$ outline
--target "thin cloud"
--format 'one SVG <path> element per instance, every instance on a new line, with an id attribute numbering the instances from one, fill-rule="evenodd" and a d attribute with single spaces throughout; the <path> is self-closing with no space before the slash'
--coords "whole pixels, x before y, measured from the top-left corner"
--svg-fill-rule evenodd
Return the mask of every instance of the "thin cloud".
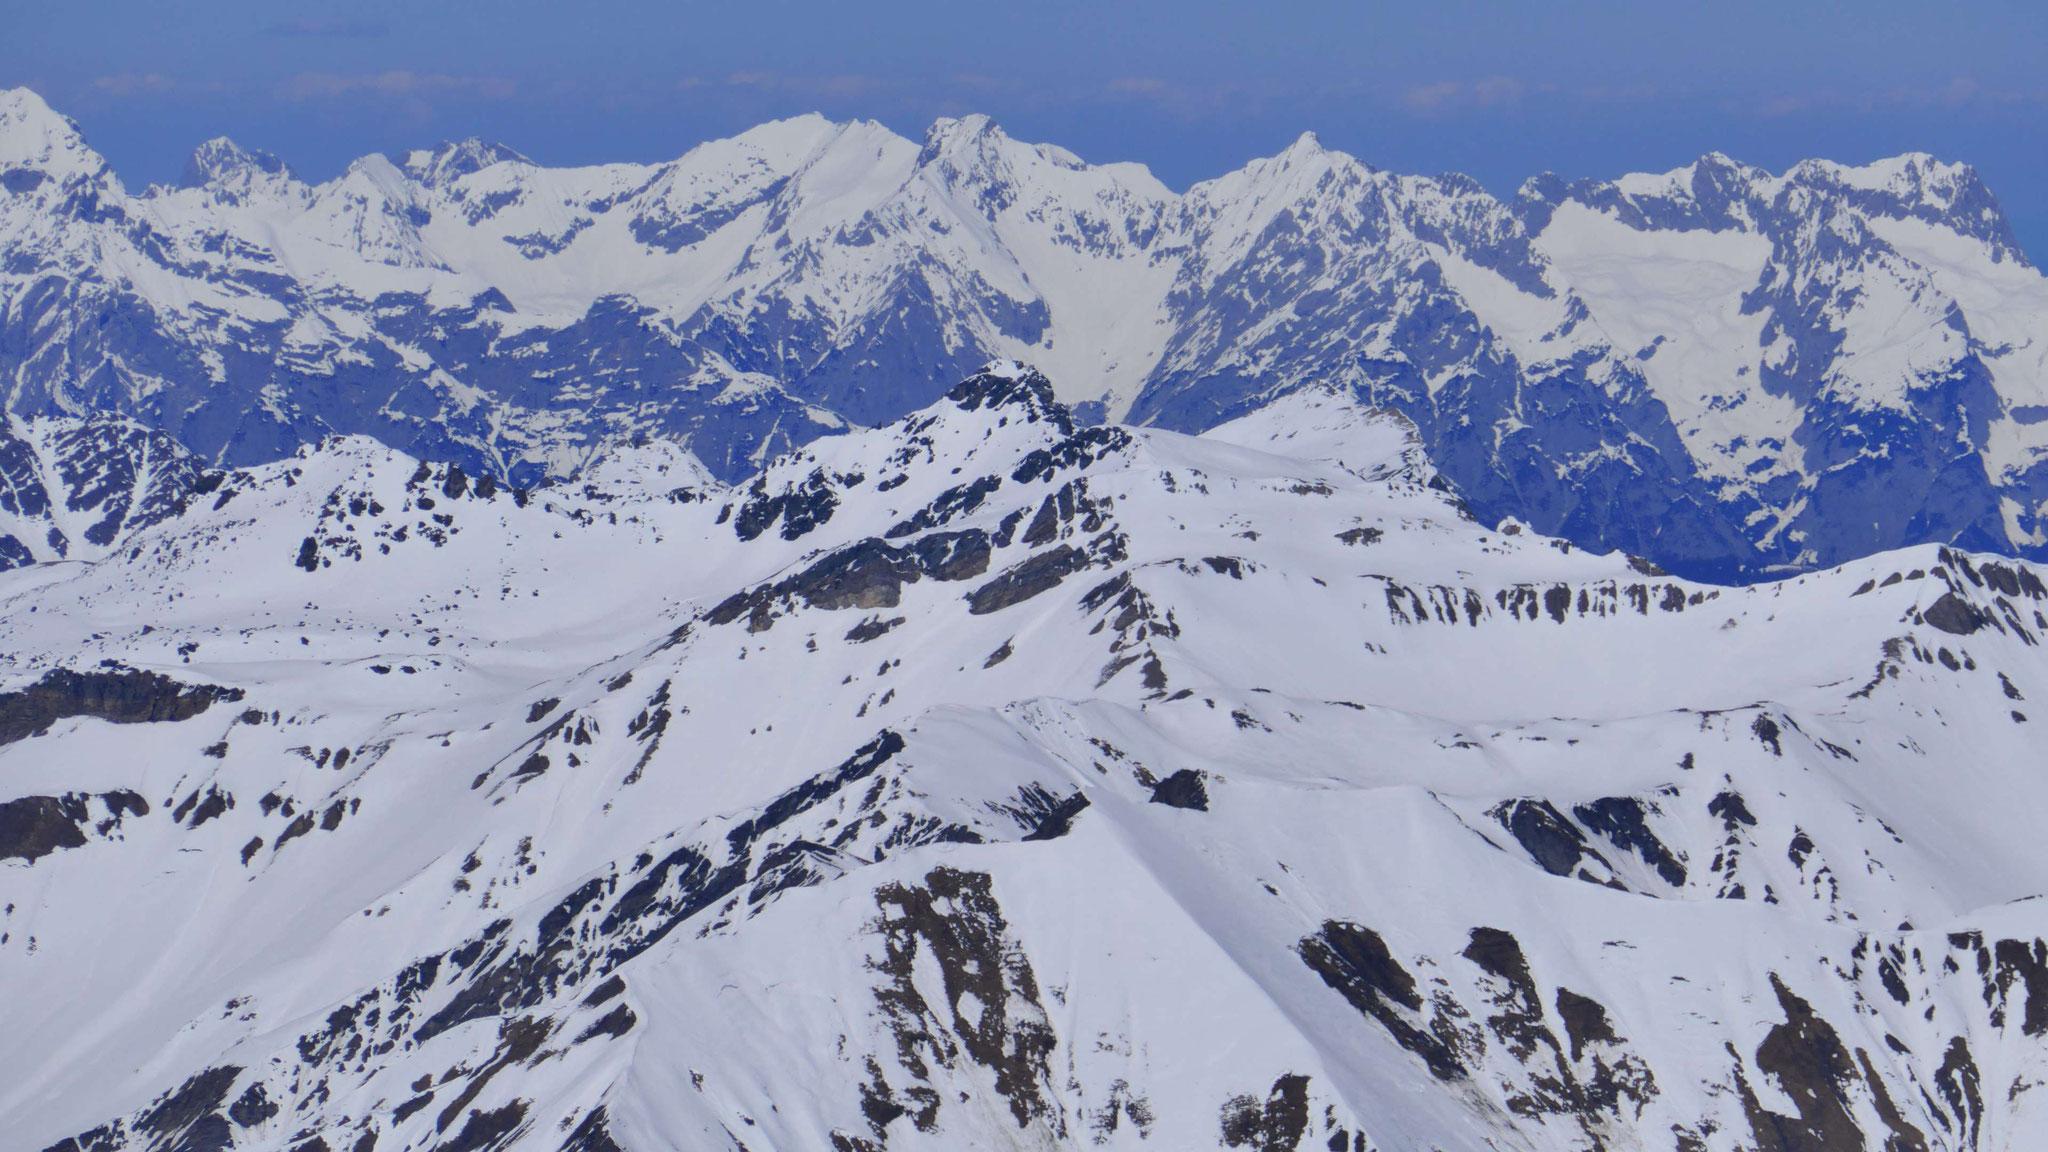
<path id="1" fill-rule="evenodd" d="M 159 97 L 173 95 L 218 95 L 236 91 L 235 86 L 219 80 L 193 81 L 156 72 L 115 74 L 97 77 L 91 81 L 91 88 L 100 95 L 117 99 L 140 97 Z"/>
<path id="2" fill-rule="evenodd" d="M 815 78 L 809 90 L 823 96 L 831 98 L 846 99 L 867 95 L 880 90 L 884 85 L 877 78 L 855 74 L 842 74 Z"/>
<path id="3" fill-rule="evenodd" d="M 902 86 L 898 81 L 871 75 L 852 73 L 828 74 L 802 74 L 762 71 L 751 71 L 732 74 L 726 78 L 726 85 L 735 88 L 780 93 L 804 98 L 847 99 L 879 95 L 899 90 Z"/>
<path id="4" fill-rule="evenodd" d="M 1581 101 L 1598 104 L 1637 103 L 1658 98 L 1662 93 L 1654 86 L 1647 84 L 1630 84 L 1626 85 L 1589 85 L 1572 89 L 1571 94 Z"/>
<path id="5" fill-rule="evenodd" d="M 1991 89 L 1972 77 L 1959 76 L 1935 85 L 1897 87 L 1880 91 L 1844 91 L 1832 88 L 1773 94 L 1754 100 L 1735 100 L 1726 102 L 1727 111 L 1779 118 L 1813 114 L 1846 112 L 1865 115 L 1881 112 L 1936 109 L 1954 111 L 1972 107 L 2005 106 L 2048 103 L 2048 90 Z"/>
<path id="6" fill-rule="evenodd" d="M 1471 99 L 1474 104 L 1484 107 L 1519 103 L 1529 89 L 1523 82 L 1512 77 L 1496 76 L 1480 80 L 1471 86 Z"/>
<path id="7" fill-rule="evenodd" d="M 387 37 L 390 33 L 389 26 L 380 22 L 358 21 L 330 21 L 304 19 L 292 21 L 276 22 L 263 27 L 262 32 L 267 36 L 287 38 L 332 39 L 375 39 Z"/>
<path id="8" fill-rule="evenodd" d="M 1463 91 L 1463 85 L 1456 81 L 1440 81 L 1432 84 L 1411 87 L 1404 92 L 1402 99 L 1409 108 L 1422 112 L 1434 112 L 1450 106 Z"/>
<path id="9" fill-rule="evenodd" d="M 292 101 L 332 100 L 364 95 L 398 98 L 418 98 L 430 96 L 463 96 L 492 100 L 510 99 L 517 89 L 511 80 L 499 77 L 455 75 L 394 70 L 379 73 L 345 74 L 311 72 L 294 75 L 279 88 L 279 96 Z"/>
<path id="10" fill-rule="evenodd" d="M 180 87 L 177 81 L 160 73 L 128 73 L 97 77 L 92 83 L 94 88 L 103 94 L 119 98 L 124 98 L 142 95 L 159 95 L 171 93 Z"/>
<path id="11" fill-rule="evenodd" d="M 975 73 L 956 73 L 946 78 L 947 83 L 954 88 L 976 92 L 997 92 L 1013 90 L 1017 86 L 1015 80 L 1009 77 Z"/>
<path id="12" fill-rule="evenodd" d="M 1517 105 L 1532 91 L 1531 86 L 1516 78 L 1507 76 L 1491 76 L 1474 81 L 1444 80 L 1408 88 L 1401 94 L 1401 102 L 1413 112 L 1432 114 L 1467 108 L 1493 108 Z M 1535 91 L 1548 91 L 1547 86 L 1539 86 Z"/>
<path id="13" fill-rule="evenodd" d="M 1275 89 L 1224 82 L 1187 83 L 1153 76 L 1127 76 L 1114 78 L 1098 86 L 1076 86 L 1059 95 L 1034 101 L 1042 105 L 1084 106 L 1101 101 L 1143 104 L 1184 124 L 1231 119 L 1256 111 L 1280 94 Z"/>

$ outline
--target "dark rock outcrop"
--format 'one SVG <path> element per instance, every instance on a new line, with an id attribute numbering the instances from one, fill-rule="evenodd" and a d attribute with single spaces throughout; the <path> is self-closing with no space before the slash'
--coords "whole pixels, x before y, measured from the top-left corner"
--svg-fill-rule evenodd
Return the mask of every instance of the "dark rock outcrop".
<path id="1" fill-rule="evenodd" d="M 1208 796 L 1202 773 L 1189 769 L 1180 769 L 1160 780 L 1153 788 L 1150 802 L 1196 811 L 1208 811 Z"/>
<path id="2" fill-rule="evenodd" d="M 242 689 L 205 685 L 187 685 L 153 672 L 121 668 L 80 672 L 59 668 L 46 673 L 41 680 L 23 689 L 0 694 L 0 745 L 42 734 L 55 722 L 74 717 L 93 717 L 113 723 L 173 722 L 188 719 L 203 712 L 217 701 L 240 701 L 244 696 Z"/>

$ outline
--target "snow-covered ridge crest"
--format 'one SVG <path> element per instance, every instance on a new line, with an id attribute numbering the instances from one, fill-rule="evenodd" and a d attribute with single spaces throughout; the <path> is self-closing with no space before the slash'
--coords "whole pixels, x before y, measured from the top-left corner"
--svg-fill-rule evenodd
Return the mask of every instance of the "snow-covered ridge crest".
<path id="1" fill-rule="evenodd" d="M 404 162 L 405 170 L 422 184 L 438 187 L 500 163 L 533 164 L 525 156 L 506 146 L 474 137 L 457 142 L 443 142 L 431 150 L 416 150 L 409 153 Z"/>
<path id="2" fill-rule="evenodd" d="M 291 177 L 291 170 L 282 160 L 267 152 L 245 149 L 226 137 L 216 137 L 195 148 L 179 187 L 196 187 L 212 182 L 238 181 L 257 174 L 276 177 Z"/>
<path id="3" fill-rule="evenodd" d="M 1404 477 L 1427 485 L 1437 479 L 1437 469 L 1431 464 L 1415 423 L 1393 410 L 1364 408 L 1343 389 L 1311 386 L 1283 396 L 1246 415 L 1208 432 L 1206 438 L 1310 460 L 1332 461 L 1370 481 Z"/>
<path id="4" fill-rule="evenodd" d="M 680 439 L 724 481 L 743 482 L 776 454 L 851 427 L 883 425 L 921 407 L 992 357 L 1040 364 L 1082 416 L 1199 432 L 1309 385 L 1330 385 L 1409 417 L 1438 465 L 1478 511 L 1722 580 L 1811 568 L 1917 541 L 2038 554 L 2048 546 L 2047 288 L 1974 171 L 1917 154 L 1857 167 L 1807 161 L 1778 176 L 1714 153 L 1672 173 L 1572 182 L 1540 176 L 1505 203 L 1465 177 L 1388 174 L 1305 135 L 1278 155 L 1175 194 L 1135 164 L 1090 164 L 1055 146 L 1016 141 L 982 115 L 941 120 L 916 142 L 876 124 L 802 116 L 708 143 L 669 163 L 554 169 L 477 139 L 357 162 L 335 179 L 308 186 L 275 161 L 214 141 L 194 159 L 200 186 L 127 193 L 67 122 L 27 91 L 10 93 L 0 176 L 0 301 L 13 411 L 115 410 L 162 429 L 201 457 L 240 467 L 342 431 L 526 485 L 571 474 L 598 444 L 649 436 Z"/>

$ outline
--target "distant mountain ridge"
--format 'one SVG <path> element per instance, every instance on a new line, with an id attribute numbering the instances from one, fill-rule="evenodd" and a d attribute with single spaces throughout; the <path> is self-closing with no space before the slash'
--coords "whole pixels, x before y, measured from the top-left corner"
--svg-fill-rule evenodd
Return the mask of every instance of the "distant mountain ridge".
<path id="1" fill-rule="evenodd" d="M 936 121 L 920 144 L 872 123 L 797 117 L 704 145 L 669 164 L 550 169 L 480 140 L 356 162 L 333 181 L 308 185 L 276 158 L 215 139 L 197 150 L 181 187 L 128 192 L 71 123 L 27 90 L 0 94 L 0 362 L 11 412 L 42 417 L 113 411 L 157 428 L 216 466 L 251 466 L 341 432 L 524 485 L 572 473 L 635 437 L 677 438 L 729 483 L 812 439 L 916 410 L 992 356 L 1040 365 L 1081 416 L 1201 432 L 1311 384 L 1334 387 L 1413 419 L 1432 458 L 1485 522 L 1511 517 L 1588 546 L 1625 549 L 1701 579 L 1747 579 L 1925 542 L 2048 558 L 2048 288 L 1975 171 L 1916 153 L 1858 168 L 1808 160 L 1777 176 L 1714 154 L 1670 173 L 1573 182 L 1542 175 L 1504 202 L 1466 178 L 1389 175 L 1304 136 L 1282 153 L 1176 195 L 1135 164 L 1088 165 L 1061 148 L 1013 141 L 984 116 Z"/>

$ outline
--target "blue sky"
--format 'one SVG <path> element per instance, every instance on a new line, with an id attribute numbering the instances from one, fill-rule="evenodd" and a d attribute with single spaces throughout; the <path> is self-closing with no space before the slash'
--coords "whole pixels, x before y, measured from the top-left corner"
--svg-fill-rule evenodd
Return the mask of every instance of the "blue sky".
<path id="1" fill-rule="evenodd" d="M 475 134 L 499 140 L 547 163 L 664 159 L 767 118 L 809 111 L 879 120 L 913 137 L 935 116 L 986 111 L 1019 138 L 1055 141 L 1094 161 L 1139 159 L 1176 188 L 1278 150 L 1304 129 L 1381 167 L 1413 172 L 1464 171 L 1503 195 L 1542 169 L 1573 177 L 1670 168 L 1712 149 L 1777 170 L 1808 155 L 1857 162 L 1912 149 L 1975 164 L 2002 200 L 2036 262 L 2048 260 L 2048 5 L 2014 3 L 1798 2 L 1486 4 L 1468 2 L 1203 4 L 1131 0 L 984 5 L 923 0 L 695 4 L 628 0 L 297 4 L 215 0 L 199 5 L 114 1 L 15 7 L 0 43 L 0 85 L 31 85 L 79 122 L 131 185 L 175 178 L 194 143 L 220 133 L 278 153 L 309 177 L 329 176 L 354 156 Z"/>

